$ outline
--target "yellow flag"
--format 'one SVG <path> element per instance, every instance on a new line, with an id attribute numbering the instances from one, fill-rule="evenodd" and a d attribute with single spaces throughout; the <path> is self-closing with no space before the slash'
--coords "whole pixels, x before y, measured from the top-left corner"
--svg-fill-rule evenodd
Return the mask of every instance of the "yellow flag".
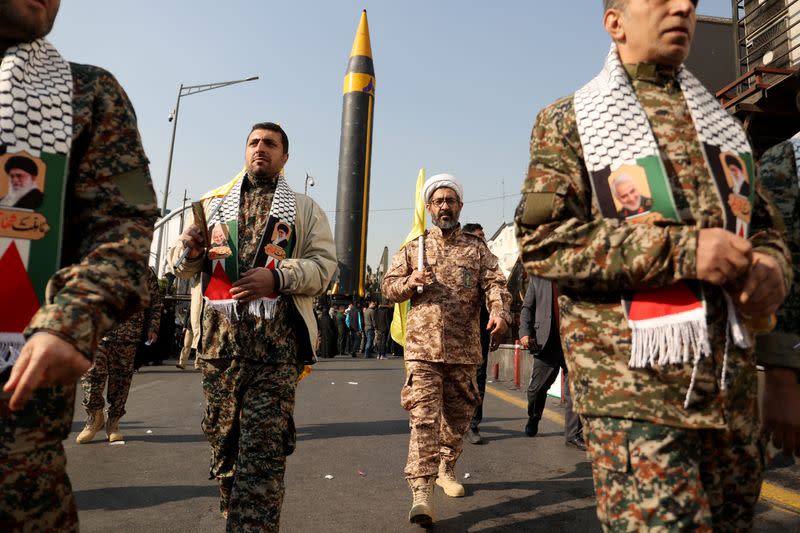
<path id="1" fill-rule="evenodd" d="M 424 234 L 426 225 L 425 207 L 425 203 L 422 197 L 422 191 L 425 180 L 425 171 L 423 167 L 419 172 L 416 184 L 415 206 L 413 222 L 411 230 L 401 245 L 401 249 L 408 243 L 416 239 L 420 236 Z M 393 318 L 390 330 L 392 339 L 400 345 L 405 346 L 406 329 L 406 320 L 408 311 L 410 307 L 410 300 L 395 304 Z"/>

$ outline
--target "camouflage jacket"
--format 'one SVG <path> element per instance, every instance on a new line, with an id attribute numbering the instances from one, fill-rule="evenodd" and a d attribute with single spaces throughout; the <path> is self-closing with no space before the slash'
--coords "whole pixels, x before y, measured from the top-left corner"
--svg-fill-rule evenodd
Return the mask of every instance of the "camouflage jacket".
<path id="1" fill-rule="evenodd" d="M 425 232 L 424 265 L 433 271 L 433 283 L 426 286 L 421 294 L 409 287 L 408 278 L 416 268 L 419 251 L 418 240 L 411 241 L 395 255 L 382 283 L 382 294 L 392 302 L 412 301 L 407 318 L 405 359 L 460 364 L 482 364 L 482 358 L 479 325 L 480 309 L 485 300 L 492 316 L 503 319 L 511 325 L 510 306 L 511 297 L 506 287 L 506 280 L 498 265 L 498 260 L 482 239 L 457 229 L 446 239 L 440 229 L 435 226 Z"/>
<path id="2" fill-rule="evenodd" d="M 683 406 L 691 377 L 692 365 L 675 365 L 661 368 L 629 369 L 631 335 L 620 302 L 620 292 L 627 289 L 668 286 L 678 280 L 696 278 L 696 253 L 698 229 L 723 226 L 723 206 L 707 168 L 689 111 L 672 69 L 648 64 L 626 66 L 658 144 L 681 220 L 693 223 L 671 221 L 656 225 L 631 224 L 615 219 L 603 219 L 595 204 L 579 138 L 572 97 L 563 98 L 541 111 L 533 127 L 530 149 L 531 159 L 515 221 L 521 259 L 529 273 L 556 281 L 560 287 L 561 333 L 570 374 L 575 410 L 582 414 L 632 418 L 680 427 L 699 428 L 724 428 L 732 414 L 757 417 L 755 360 L 752 353 L 732 347 L 729 354 L 728 395 L 720 394 L 720 378 L 727 320 L 723 295 L 717 287 L 705 286 L 709 332 L 713 356 L 699 361 L 694 395 L 687 410 Z M 761 184 L 757 185 L 750 240 L 755 250 L 772 255 L 784 270 L 787 285 L 791 280 L 788 251 L 781 237 L 782 223 L 775 207 L 766 200 Z"/>
<path id="3" fill-rule="evenodd" d="M 760 159 L 759 175 L 764 187 L 772 194 L 775 205 L 781 211 L 787 230 L 787 241 L 791 251 L 794 273 L 794 280 L 783 306 L 778 312 L 776 330 L 757 338 L 757 356 L 760 364 L 800 368 L 800 349 L 793 348 L 800 342 L 800 171 L 797 167 L 794 145 L 790 140 L 769 148 Z"/>
<path id="4" fill-rule="evenodd" d="M 149 300 L 145 277 L 153 228 L 158 212 L 147 160 L 141 142 L 134 110 L 123 89 L 111 74 L 98 67 L 71 63 L 73 79 L 73 136 L 66 189 L 61 267 L 50 280 L 46 292 L 46 302 L 34 316 L 25 332 L 26 337 L 38 331 L 50 331 L 69 341 L 89 359 L 99 341 L 112 326 L 148 304 Z"/>
<path id="5" fill-rule="evenodd" d="M 200 316 L 200 339 L 197 346 L 198 356 L 205 359 L 222 358 L 248 358 L 271 364 L 310 363 L 314 361 L 314 347 L 317 335 L 316 319 L 313 313 L 312 297 L 325 291 L 336 267 L 335 250 L 330 227 L 322 209 L 307 196 L 295 193 L 297 212 L 295 224 L 295 244 L 291 256 L 280 263 L 281 285 L 278 289 L 281 295 L 276 304 L 275 317 L 271 320 L 263 320 L 247 313 L 235 322 L 228 322 L 222 314 L 203 305 L 201 284 L 197 283 L 192 290 L 192 311 Z M 238 227 L 238 259 L 241 273 L 250 269 L 267 222 L 275 191 L 275 181 L 257 181 L 246 175 L 241 191 Z M 179 278 L 186 279 L 198 276 L 204 259 L 202 255 L 192 260 L 187 260 L 174 272 Z M 183 249 L 182 242 L 177 241 L 168 253 L 173 266 Z"/>
<path id="6" fill-rule="evenodd" d="M 152 332 L 158 333 L 160 324 L 162 301 L 157 277 L 152 268 L 148 268 L 145 274 L 150 303 L 147 307 L 140 309 L 126 320 L 109 331 L 103 341 L 134 343 L 142 341 L 144 336 Z"/>

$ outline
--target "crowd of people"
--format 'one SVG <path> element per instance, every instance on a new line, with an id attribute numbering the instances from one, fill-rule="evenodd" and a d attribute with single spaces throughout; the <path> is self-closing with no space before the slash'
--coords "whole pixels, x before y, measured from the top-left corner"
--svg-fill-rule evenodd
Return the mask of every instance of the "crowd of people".
<path id="1" fill-rule="evenodd" d="M 514 223 L 521 260 L 530 280 L 523 308 L 520 342 L 534 354 L 525 435 L 537 436 L 546 392 L 561 367 L 567 376 L 565 444 L 587 452 L 592 465 L 598 518 L 605 531 L 656 530 L 751 531 L 763 476 L 767 438 L 787 454 L 800 453 L 800 394 L 798 390 L 800 297 L 795 279 L 800 261 L 800 133 L 763 154 L 760 168 L 745 131 L 684 66 L 696 25 L 696 0 L 604 0 L 603 23 L 613 45 L 598 77 L 539 112 L 530 138 L 530 161 Z M 45 38 L 55 21 L 59 0 L 11 1 L 0 5 L 0 157 L 9 182 L 0 209 L 40 222 L 14 226 L 0 238 L 9 267 L 0 287 L 7 305 L 0 316 L 0 419 L 0 531 L 78 531 L 78 514 L 67 474 L 63 441 L 70 434 L 77 381 L 81 380 L 88 418 L 77 442 L 89 442 L 104 425 L 110 442 L 123 438 L 119 428 L 134 366 L 131 348 L 141 330 L 150 342 L 158 340 L 158 291 L 146 262 L 158 209 L 132 105 L 113 76 L 100 68 L 67 62 Z M 216 480 L 227 531 L 279 531 L 287 456 L 295 451 L 294 394 L 303 369 L 319 356 L 383 357 L 400 354 L 390 340 L 391 306 L 374 302 L 314 308 L 314 298 L 326 293 L 336 269 L 335 244 L 325 213 L 313 199 L 291 190 L 281 172 L 289 157 L 289 137 L 280 125 L 259 121 L 246 133 L 243 170 L 195 204 L 194 218 L 168 253 L 169 268 L 192 288 L 181 366 L 195 352 L 207 408 L 201 426 L 210 446 L 210 478 Z M 405 378 L 398 398 L 409 414 L 409 444 L 404 476 L 412 493 L 409 521 L 426 527 L 435 522 L 434 486 L 455 499 L 467 493 L 455 470 L 465 441 L 479 445 L 487 356 L 512 324 L 506 280 L 478 225 L 459 224 L 466 191 L 456 176 L 438 173 L 424 183 L 422 194 L 432 227 L 397 251 L 380 287 L 388 303 L 409 302 L 404 350 Z M 763 422 L 758 411 L 757 363 L 765 368 Z M 104 421 L 103 385 L 107 385 L 108 421 Z"/>

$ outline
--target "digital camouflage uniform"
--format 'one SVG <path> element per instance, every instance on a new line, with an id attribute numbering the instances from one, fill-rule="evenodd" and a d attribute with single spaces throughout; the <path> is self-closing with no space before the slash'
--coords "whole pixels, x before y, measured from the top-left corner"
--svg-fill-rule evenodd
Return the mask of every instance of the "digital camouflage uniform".
<path id="1" fill-rule="evenodd" d="M 417 240 L 411 241 L 397 253 L 383 280 L 382 293 L 389 301 L 400 302 L 410 299 L 412 304 L 407 317 L 405 354 L 407 377 L 401 393 L 401 405 L 409 412 L 410 440 L 405 476 L 409 479 L 436 475 L 441 461 L 452 465 L 461 454 L 464 436 L 480 399 L 476 376 L 477 369 L 482 361 L 479 325 L 480 308 L 485 293 L 491 316 L 503 319 L 510 324 L 510 295 L 506 288 L 506 281 L 495 257 L 481 238 L 457 229 L 446 239 L 438 227 L 433 227 L 425 233 L 425 268 L 430 267 L 433 273 L 433 283 L 425 286 L 421 294 L 409 287 L 408 278 L 416 268 L 419 249 Z"/>
<path id="2" fill-rule="evenodd" d="M 688 408 L 683 408 L 692 372 L 692 364 L 640 369 L 629 368 L 631 334 L 622 311 L 619 291 L 632 288 L 668 286 L 680 279 L 696 279 L 696 248 L 699 228 L 722 227 L 723 207 L 709 173 L 674 69 L 648 64 L 625 66 L 653 129 L 681 219 L 695 222 L 671 222 L 659 225 L 630 224 L 618 219 L 604 219 L 595 205 L 577 127 L 572 97 L 560 99 L 539 113 L 531 136 L 531 161 L 516 216 L 517 236 L 522 260 L 529 273 L 556 281 L 560 288 L 561 331 L 575 410 L 583 416 L 598 500 L 598 517 L 606 530 L 671 529 L 729 530 L 750 528 L 761 484 L 764 446 L 758 435 L 757 384 L 753 352 L 730 347 L 726 394 L 719 391 L 727 318 L 721 289 L 705 284 L 708 328 L 713 355 L 699 361 L 694 391 Z M 773 256 L 791 281 L 787 250 L 779 235 L 780 218 L 757 184 L 751 229 L 753 249 Z"/>
<path id="3" fill-rule="evenodd" d="M 228 322 L 220 312 L 204 306 L 201 316 L 200 338 L 197 348 L 197 360 L 203 376 L 203 386 L 207 407 L 202 426 L 211 446 L 210 479 L 219 479 L 221 496 L 220 509 L 228 514 L 226 531 L 278 531 L 284 488 L 286 457 L 294 451 L 296 438 L 293 414 L 297 382 L 302 366 L 302 357 L 313 357 L 309 337 L 312 333 L 303 324 L 291 294 L 282 294 L 276 304 L 274 318 L 268 321 L 243 312 L 235 322 Z M 257 181 L 247 174 L 242 185 L 238 226 L 238 261 L 242 273 L 250 269 L 267 223 L 276 183 L 270 179 Z M 320 266 L 317 273 L 321 286 L 326 286 L 335 268 L 335 256 L 329 227 L 322 213 L 313 223 L 324 224 L 327 229 L 318 244 L 331 250 L 313 249 Z M 203 260 L 202 256 L 185 262 L 185 271 L 175 269 L 179 278 L 198 272 Z M 304 226 L 298 210 L 294 237 L 298 239 L 313 228 Z M 300 254 L 299 241 L 292 254 Z M 294 294 L 304 292 L 301 285 Z"/>
<path id="4" fill-rule="evenodd" d="M 791 252 L 795 281 L 789 289 L 786 300 L 777 314 L 777 323 L 774 331 L 757 337 L 756 354 L 760 364 L 790 367 L 800 370 L 800 291 L 800 173 L 797 167 L 795 145 L 792 141 L 785 141 L 765 151 L 760 160 L 760 178 L 765 189 L 770 191 L 775 205 L 781 212 L 787 229 L 787 241 Z"/>
<path id="5" fill-rule="evenodd" d="M 61 269 L 52 277 L 47 290 L 47 300 L 30 322 L 26 335 L 49 330 L 70 342 L 90 360 L 102 337 L 114 324 L 148 303 L 149 298 L 143 281 L 157 212 L 154 193 L 133 109 L 124 91 L 111 74 L 95 66 L 71 64 L 73 79 L 73 137 L 66 193 Z M 78 527 L 75 504 L 65 466 L 66 462 L 62 442 L 71 431 L 76 385 L 38 389 L 21 412 L 10 413 L 7 397 L 0 400 L 0 531 L 77 531 Z"/>
<path id="6" fill-rule="evenodd" d="M 88 413 L 104 409 L 103 391 L 107 382 L 108 419 L 120 419 L 125 413 L 125 407 L 134 371 L 134 359 L 139 345 L 149 332 L 159 332 L 161 301 L 157 277 L 151 268 L 145 274 L 150 303 L 146 309 L 140 309 L 129 318 L 109 331 L 99 344 L 94 356 L 92 366 L 81 379 L 84 397 L 82 402 Z"/>

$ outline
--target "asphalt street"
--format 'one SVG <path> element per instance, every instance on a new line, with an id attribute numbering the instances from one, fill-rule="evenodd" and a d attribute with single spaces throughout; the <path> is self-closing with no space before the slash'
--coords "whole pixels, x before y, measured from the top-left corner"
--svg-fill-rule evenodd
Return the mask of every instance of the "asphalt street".
<path id="1" fill-rule="evenodd" d="M 347 359 L 321 360 L 299 385 L 295 415 L 298 435 L 298 448 L 288 461 L 281 530 L 288 532 L 401 532 L 421 530 L 406 521 L 411 497 L 403 475 L 408 443 L 407 413 L 398 405 L 403 376 L 402 360 Z M 203 533 L 225 531 L 219 510 L 216 483 L 208 480 L 208 446 L 199 426 L 204 410 L 199 371 L 175 369 L 173 365 L 145 367 L 135 376 L 122 427 L 126 443 L 109 446 L 102 431 L 91 444 L 77 445 L 74 440 L 86 420 L 78 394 L 73 432 L 66 443 L 68 467 L 79 509 L 83 532 L 131 532 L 154 531 Z M 481 431 L 487 442 L 480 446 L 467 444 L 456 469 L 467 490 L 464 498 L 449 498 L 437 487 L 435 494 L 436 532 L 600 531 L 595 514 L 590 465 L 584 453 L 565 447 L 560 421 L 564 409 L 552 398 L 537 437 L 527 439 L 522 430 L 525 424 L 524 393 L 509 389 L 509 383 L 489 383 Z M 759 505 L 756 531 L 800 531 L 800 513 L 765 501 Z"/>

